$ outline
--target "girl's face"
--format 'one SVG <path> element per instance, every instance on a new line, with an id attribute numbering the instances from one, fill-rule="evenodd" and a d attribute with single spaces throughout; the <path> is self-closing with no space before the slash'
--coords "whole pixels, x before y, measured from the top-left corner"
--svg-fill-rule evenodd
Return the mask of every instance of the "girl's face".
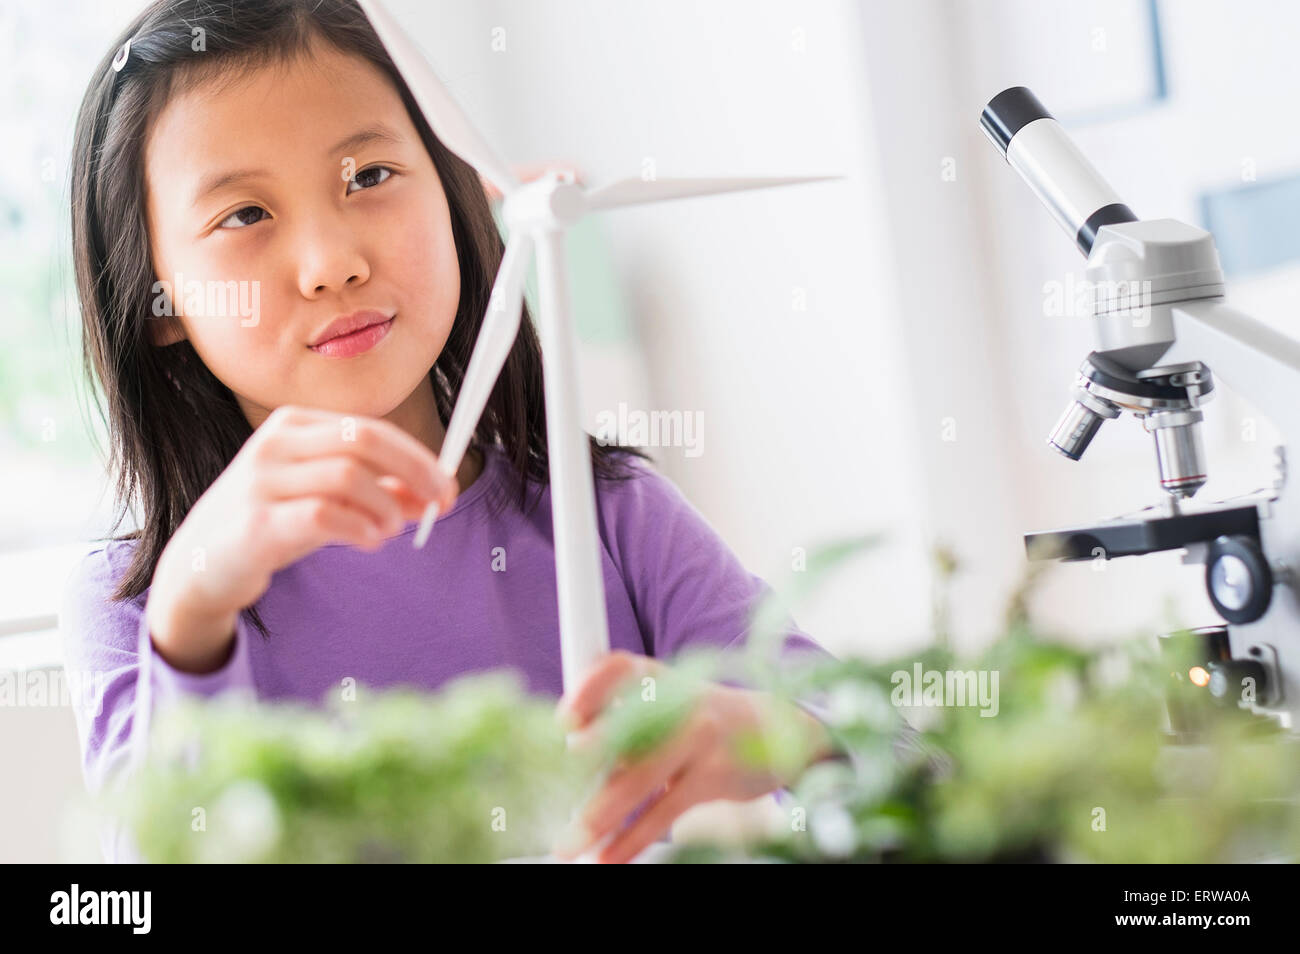
<path id="1" fill-rule="evenodd" d="M 232 390 L 254 428 L 279 404 L 301 404 L 347 413 L 389 417 L 413 401 L 427 402 L 428 376 L 450 333 L 459 298 L 459 271 L 446 196 L 435 168 L 394 87 L 378 68 L 320 43 L 311 57 L 254 70 L 229 89 L 207 84 L 169 101 L 152 127 L 145 149 L 147 216 L 155 274 L 171 293 L 150 314 L 171 306 L 177 315 L 150 318 L 154 343 L 164 346 L 187 337 L 206 366 Z M 385 337 L 367 352 L 334 358 L 309 347 L 335 318 L 370 309 L 394 316 Z"/>

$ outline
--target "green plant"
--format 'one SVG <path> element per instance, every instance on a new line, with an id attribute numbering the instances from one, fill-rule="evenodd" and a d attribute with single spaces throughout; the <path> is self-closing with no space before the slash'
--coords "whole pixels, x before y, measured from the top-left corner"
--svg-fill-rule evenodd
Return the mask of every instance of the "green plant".
<path id="1" fill-rule="evenodd" d="M 1163 732 L 1166 700 L 1178 662 L 1158 655 L 1153 640 L 1134 639 L 1103 650 L 1080 650 L 1035 630 L 1028 620 L 1026 587 L 1021 588 L 1008 615 L 1007 631 L 986 650 L 961 665 L 946 647 L 878 664 L 852 659 L 773 664 L 769 656 L 749 658 L 755 680 L 786 699 L 819 699 L 830 711 L 832 733 L 844 757 L 808 767 L 793 787 L 790 824 L 740 847 L 699 843 L 678 847 L 670 860 L 690 862 L 750 859 L 785 861 L 984 861 L 1227 862 L 1292 857 L 1300 848 L 1300 766 L 1295 741 L 1270 721 L 1238 709 L 1216 709 L 1203 699 L 1202 732 L 1191 746 Z M 916 673 L 926 673 L 929 688 L 940 690 L 967 672 L 993 686 L 988 705 L 957 705 L 937 691 L 941 705 L 899 709 L 901 702 L 926 702 L 901 691 Z M 903 712 L 930 717 L 923 731 L 911 733 L 899 718 Z M 857 548 L 840 546 L 824 571 L 844 562 Z M 761 740 L 745 744 L 750 753 L 767 751 Z"/>
<path id="2" fill-rule="evenodd" d="M 462 676 L 435 694 L 399 689 L 373 692 L 363 687 L 356 701 L 334 703 L 318 709 L 295 703 L 257 703 L 225 698 L 180 702 L 157 721 L 147 762 L 111 792 L 105 807 L 127 826 L 144 858 L 156 862 L 483 862 L 548 852 L 594 769 L 590 760 L 567 752 L 552 700 L 527 696 L 512 672 Z"/>

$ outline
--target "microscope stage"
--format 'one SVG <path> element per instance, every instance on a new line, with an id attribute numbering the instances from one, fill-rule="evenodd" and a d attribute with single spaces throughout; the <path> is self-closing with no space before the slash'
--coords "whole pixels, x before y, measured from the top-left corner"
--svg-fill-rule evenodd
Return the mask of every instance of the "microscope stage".
<path id="1" fill-rule="evenodd" d="M 1146 518 L 1123 518 L 1095 525 L 1025 534 L 1026 554 L 1031 559 L 1056 559 L 1064 561 L 1090 560 L 1100 557 L 1104 559 L 1178 549 L 1194 543 L 1208 542 L 1225 535 L 1245 535 L 1259 540 L 1259 515 L 1256 505 L 1252 505 L 1174 515 L 1162 514 Z"/>

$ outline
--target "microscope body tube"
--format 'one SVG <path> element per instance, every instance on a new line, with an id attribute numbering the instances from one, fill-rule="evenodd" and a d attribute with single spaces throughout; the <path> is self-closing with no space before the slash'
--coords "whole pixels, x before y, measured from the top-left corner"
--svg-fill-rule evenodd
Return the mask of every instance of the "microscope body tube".
<path id="1" fill-rule="evenodd" d="M 998 94 L 984 108 L 980 122 L 983 129 L 1085 256 L 1089 254 L 1099 229 L 1105 225 L 1137 221 L 1137 217 L 1095 169 L 1062 128 L 1030 90 L 1024 87 L 1012 87 Z"/>

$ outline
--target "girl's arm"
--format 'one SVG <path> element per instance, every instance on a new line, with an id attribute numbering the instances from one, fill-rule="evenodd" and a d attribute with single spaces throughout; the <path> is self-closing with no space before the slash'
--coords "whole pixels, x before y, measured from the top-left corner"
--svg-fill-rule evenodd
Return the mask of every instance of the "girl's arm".
<path id="1" fill-rule="evenodd" d="M 262 422 L 218 478 L 192 506 L 157 561 L 150 587 L 132 601 L 111 600 L 134 541 L 113 541 L 87 555 L 67 581 L 61 622 L 67 668 L 85 687 L 75 707 L 86 783 L 98 793 L 115 773 L 136 767 L 145 758 L 151 718 L 167 702 L 179 696 L 209 696 L 238 689 L 255 698 L 249 651 L 251 637 L 240 608 L 255 604 L 269 587 L 275 572 L 331 541 L 349 543 L 371 552 L 432 502 L 447 510 L 459 492 L 454 479 L 443 474 L 434 451 L 389 421 L 282 404 Z M 194 551 L 206 554 L 201 574 L 185 560 Z"/>
<path id="2" fill-rule="evenodd" d="M 608 553 L 618 568 L 636 612 L 646 656 L 659 657 L 655 662 L 623 651 L 610 653 L 594 665 L 560 703 L 561 713 L 580 739 L 600 737 L 602 713 L 613 690 L 638 675 L 653 674 L 665 658 L 696 647 L 727 651 L 747 643 L 752 612 L 769 590 L 762 580 L 745 569 L 707 521 L 670 482 L 637 458 L 628 462 L 641 472 L 631 479 L 605 481 L 597 500 L 601 534 Z M 771 698 L 746 686 L 743 676 L 737 686 L 713 685 L 701 698 L 698 707 L 671 738 L 609 776 L 583 808 L 569 833 L 553 850 L 563 858 L 594 848 L 602 861 L 629 861 L 656 838 L 670 838 L 671 825 L 680 814 L 700 802 L 720 799 L 744 800 L 767 791 L 781 804 L 786 771 L 758 771 L 738 761 L 731 743 L 732 733 L 748 731 Z M 830 655 L 787 618 L 780 652 L 782 663 L 793 653 Z M 850 758 L 858 774 L 875 772 L 849 753 L 828 746 L 822 730 L 815 757 Z M 898 756 L 916 744 L 916 734 L 900 716 L 892 747 Z M 829 722 L 825 698 L 795 700 L 814 721 Z M 737 682 L 726 670 L 719 682 Z"/>
<path id="3" fill-rule="evenodd" d="M 641 460 L 630 457 L 630 464 L 643 472 L 633 480 L 601 483 L 600 505 L 601 527 L 612 558 L 619 567 L 640 622 L 647 655 L 665 660 L 691 647 L 710 647 L 725 650 L 739 649 L 748 641 L 750 613 L 772 590 L 762 578 L 748 571 L 709 522 L 670 480 Z M 787 616 L 780 658 L 801 654 L 835 658 Z M 901 715 L 893 749 L 900 759 L 923 749 L 917 732 Z M 825 724 L 831 720 L 825 699 L 817 695 L 795 700 L 799 706 Z"/>
<path id="4" fill-rule="evenodd" d="M 250 633 L 242 613 L 236 620 L 233 647 L 227 660 L 216 670 L 198 675 L 173 668 L 155 649 L 147 626 L 146 609 L 150 589 L 130 601 L 113 602 L 109 597 L 128 561 L 130 542 L 113 541 L 87 554 L 66 581 L 59 621 L 65 664 L 79 738 L 83 778 L 91 794 L 98 794 L 116 773 L 129 769 L 145 756 L 150 723 L 170 702 L 182 696 L 211 697 L 230 690 L 256 694 L 248 650 Z M 105 832 L 105 853 L 109 860 L 123 860 L 123 847 Z"/>
<path id="5" fill-rule="evenodd" d="M 771 590 L 764 580 L 747 570 L 712 526 L 671 481 L 640 459 L 629 458 L 630 465 L 641 471 L 634 480 L 601 482 L 600 495 L 602 530 L 610 555 L 620 570 L 640 622 L 647 655 L 665 660 L 686 649 L 707 647 L 723 650 L 742 647 L 749 636 L 749 614 Z M 807 651 L 830 658 L 831 654 L 787 618 L 782 654 Z"/>

